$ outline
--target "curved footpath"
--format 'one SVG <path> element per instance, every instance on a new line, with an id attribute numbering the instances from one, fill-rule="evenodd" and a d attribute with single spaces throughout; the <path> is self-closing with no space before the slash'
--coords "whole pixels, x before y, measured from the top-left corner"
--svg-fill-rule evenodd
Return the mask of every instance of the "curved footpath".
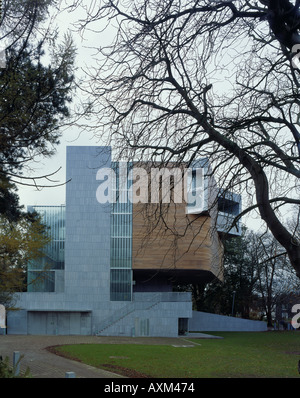
<path id="1" fill-rule="evenodd" d="M 182 346 L 190 344 L 194 344 L 182 338 L 167 338 L 141 337 L 137 338 L 127 337 L 108 337 L 86 336 L 43 336 L 21 335 L 2 335 L 0 338 L 0 356 L 4 357 L 9 357 L 11 364 L 13 359 L 13 352 L 18 351 L 23 357 L 20 363 L 21 374 L 28 367 L 33 378 L 66 378 L 66 372 L 74 372 L 77 378 L 123 378 L 125 377 L 107 371 L 95 368 L 85 364 L 58 356 L 48 351 L 47 347 L 51 346 L 69 344 L 84 344 L 88 343 L 95 344 L 158 344 Z M 196 337 L 202 337 L 209 338 L 214 336 L 205 335 Z"/>

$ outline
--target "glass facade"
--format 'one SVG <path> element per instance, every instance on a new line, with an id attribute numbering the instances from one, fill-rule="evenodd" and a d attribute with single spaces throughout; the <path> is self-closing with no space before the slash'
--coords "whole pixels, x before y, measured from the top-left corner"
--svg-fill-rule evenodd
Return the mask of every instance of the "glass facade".
<path id="1" fill-rule="evenodd" d="M 129 188 L 131 181 L 128 176 L 130 172 L 130 164 L 125 163 L 121 164 L 115 162 L 111 164 L 117 178 L 114 182 L 113 188 L 116 192 L 116 203 L 111 203 L 111 244 L 110 267 L 110 297 L 111 301 L 131 301 L 132 295 L 132 204 L 128 197 Z"/>
<path id="2" fill-rule="evenodd" d="M 64 259 L 65 237 L 65 206 L 30 206 L 27 210 L 34 212 L 34 211 L 40 214 L 43 222 L 49 229 L 51 240 L 45 249 L 45 256 L 36 260 L 31 261 L 28 265 L 28 274 L 27 281 L 28 283 L 27 292 L 53 292 L 57 291 L 56 286 L 57 274 L 59 270 L 64 270 Z"/>

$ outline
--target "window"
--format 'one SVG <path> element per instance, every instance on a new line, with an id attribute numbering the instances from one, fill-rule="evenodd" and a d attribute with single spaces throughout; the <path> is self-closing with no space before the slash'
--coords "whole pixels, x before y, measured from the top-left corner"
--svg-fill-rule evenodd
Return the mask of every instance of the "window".
<path id="1" fill-rule="evenodd" d="M 43 271 L 40 270 L 36 271 L 28 271 L 28 286 L 27 288 L 28 292 L 54 292 L 55 290 L 55 272 L 53 271 Z"/>
<path id="2" fill-rule="evenodd" d="M 47 232 L 49 233 L 51 240 L 44 250 L 44 256 L 33 260 L 28 265 L 28 281 L 27 292 L 55 292 L 55 270 L 64 270 L 65 240 L 65 206 L 61 206 L 33 206 L 28 208 L 29 211 L 34 211 L 40 214 L 42 218 L 42 222 L 49 228 Z"/>
<path id="3" fill-rule="evenodd" d="M 229 214 L 234 215 L 238 215 L 239 213 L 239 203 L 229 199 L 227 199 L 220 197 L 218 200 L 218 211 Z"/>
<path id="4" fill-rule="evenodd" d="M 132 208 L 132 204 L 129 199 L 128 195 L 129 189 L 127 184 L 127 190 L 123 189 L 121 197 L 119 194 L 118 186 L 120 178 L 119 175 L 119 163 L 113 163 L 113 167 L 116 177 L 116 187 L 112 188 L 116 190 L 116 203 L 111 203 L 111 232 L 110 277 L 110 297 L 112 301 L 131 301 L 132 283 Z M 130 163 L 127 166 L 127 174 L 130 170 Z"/>
<path id="5" fill-rule="evenodd" d="M 111 276 L 110 289 L 110 295 L 111 301 L 131 301 L 131 289 L 132 273 L 131 269 L 111 269 L 111 273 L 110 278 Z"/>

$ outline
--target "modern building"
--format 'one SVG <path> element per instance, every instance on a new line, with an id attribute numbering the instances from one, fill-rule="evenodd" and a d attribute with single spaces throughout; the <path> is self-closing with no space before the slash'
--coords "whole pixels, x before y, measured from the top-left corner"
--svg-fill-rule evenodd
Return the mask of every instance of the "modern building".
<path id="1" fill-rule="evenodd" d="M 187 168 L 171 166 L 162 170 L 157 165 L 113 162 L 110 147 L 69 146 L 67 150 L 67 169 L 66 204 L 61 206 L 29 206 L 30 210 L 39 212 L 50 229 L 52 240 L 45 252 L 45 257 L 28 265 L 28 292 L 18 293 L 16 307 L 20 310 L 8 312 L 7 334 L 31 334 L 155 336 L 177 336 L 188 329 L 188 321 L 192 316 L 191 292 L 179 292 L 176 288 L 179 284 L 204 283 L 216 278 L 222 278 L 222 237 L 240 234 L 238 222 L 232 229 L 228 228 L 235 216 L 240 213 L 240 196 L 219 191 L 209 171 L 209 163 L 203 158 Z M 164 177 L 169 185 L 164 185 Z"/>

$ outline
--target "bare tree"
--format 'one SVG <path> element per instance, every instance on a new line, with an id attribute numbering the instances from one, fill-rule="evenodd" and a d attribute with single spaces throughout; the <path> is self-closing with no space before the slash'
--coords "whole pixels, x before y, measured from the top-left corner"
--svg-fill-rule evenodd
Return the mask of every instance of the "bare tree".
<path id="1" fill-rule="evenodd" d="M 291 263 L 300 278 L 300 243 L 286 225 L 279 211 L 292 204 L 299 204 L 299 160 L 300 148 L 299 119 L 299 71 L 295 66 L 297 59 L 296 49 L 300 39 L 299 31 L 300 23 L 299 1 L 278 0 L 244 1 L 194 0 L 137 0 L 133 2 L 104 0 L 93 3 L 86 8 L 86 17 L 80 23 L 82 31 L 90 29 L 100 32 L 96 67 L 89 69 L 89 79 L 83 89 L 88 96 L 85 113 L 94 118 L 94 132 L 102 138 L 107 137 L 109 141 L 119 152 L 119 156 L 131 156 L 136 159 L 149 158 L 166 162 L 172 161 L 189 162 L 198 157 L 209 157 L 215 180 L 221 181 L 223 190 L 233 189 L 246 194 L 249 200 L 241 215 L 257 210 L 276 240 L 285 248 Z M 101 47 L 101 40 L 107 39 L 109 32 L 114 33 L 110 44 Z"/>
<path id="2" fill-rule="evenodd" d="M 295 271 L 288 260 L 284 250 L 272 236 L 268 233 L 262 234 L 243 228 L 243 233 L 239 236 L 226 241 L 224 253 L 224 278 L 223 282 L 215 280 L 200 291 L 198 286 L 193 287 L 193 299 L 200 304 L 199 309 L 228 315 L 237 313 L 243 318 L 249 318 L 254 314 L 266 317 L 268 327 L 272 327 L 272 322 L 274 318 L 276 306 L 280 305 L 286 298 L 298 292 L 300 286 L 300 282 L 299 278 L 295 278 Z"/>
<path id="3" fill-rule="evenodd" d="M 289 294 L 293 293 L 299 290 L 299 279 L 295 280 L 294 271 L 285 255 L 284 250 L 273 237 L 268 234 L 261 235 L 263 236 L 252 235 L 251 240 L 252 250 L 254 258 L 256 258 L 256 268 L 257 284 L 256 289 L 261 299 L 261 309 L 265 312 L 267 320 L 268 327 L 272 327 L 273 314 L 277 305 L 281 302 L 282 298 Z"/>

